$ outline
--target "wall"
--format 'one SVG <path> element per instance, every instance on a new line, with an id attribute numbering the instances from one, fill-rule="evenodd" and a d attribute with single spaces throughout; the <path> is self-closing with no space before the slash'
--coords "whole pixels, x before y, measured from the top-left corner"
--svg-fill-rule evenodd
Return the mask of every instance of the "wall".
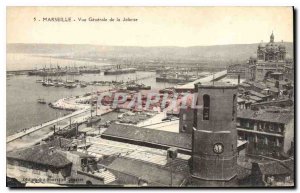
<path id="1" fill-rule="evenodd" d="M 182 133 L 190 133 L 190 134 L 192 133 L 194 117 L 194 110 L 189 108 L 187 109 L 185 109 L 181 108 L 180 110 L 179 119 L 179 132 Z M 186 128 L 183 127 L 186 125 Z"/>
<path id="2" fill-rule="evenodd" d="M 288 152 L 291 147 L 291 143 L 294 142 L 294 128 L 295 130 L 294 123 L 294 119 L 291 119 L 289 123 L 287 125 L 286 123 L 284 134 L 284 145 L 283 149 L 285 153 L 289 153 Z"/>
<path id="3" fill-rule="evenodd" d="M 46 180 L 53 182 L 53 180 L 57 180 L 54 182 L 57 184 L 59 183 L 59 179 L 62 183 L 66 182 L 66 179 L 62 176 L 61 171 L 62 170 L 58 170 L 57 172 L 50 171 L 52 170 L 45 168 L 47 167 L 41 167 L 34 164 L 31 164 L 14 160 L 12 160 L 8 159 L 7 166 L 7 173 L 6 175 L 11 178 L 14 178 L 23 183 L 33 182 L 39 179 L 43 181 L 40 181 L 45 183 L 48 181 Z"/>

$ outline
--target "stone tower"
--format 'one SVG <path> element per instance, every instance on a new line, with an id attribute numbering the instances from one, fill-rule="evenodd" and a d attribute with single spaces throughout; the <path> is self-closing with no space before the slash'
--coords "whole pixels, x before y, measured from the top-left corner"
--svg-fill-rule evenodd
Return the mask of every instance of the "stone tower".
<path id="1" fill-rule="evenodd" d="M 193 184 L 196 184 L 200 186 L 234 186 L 235 184 L 237 173 L 236 169 L 237 163 L 237 133 L 236 129 L 237 99 L 237 86 L 218 83 L 212 83 L 205 85 L 195 85 L 195 93 L 198 93 L 197 100 L 197 104 L 199 108 L 194 110 L 194 122 L 192 142 L 192 166 L 191 171 Z"/>

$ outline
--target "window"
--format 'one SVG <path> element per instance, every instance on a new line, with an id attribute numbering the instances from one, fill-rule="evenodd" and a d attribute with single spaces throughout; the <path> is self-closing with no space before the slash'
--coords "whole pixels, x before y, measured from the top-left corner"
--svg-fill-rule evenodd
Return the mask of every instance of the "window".
<path id="1" fill-rule="evenodd" d="M 276 146 L 279 147 L 281 146 L 281 144 L 278 138 L 276 138 Z"/>
<path id="2" fill-rule="evenodd" d="M 268 139 L 269 138 L 265 137 L 264 144 L 267 145 L 268 145 Z"/>
<path id="3" fill-rule="evenodd" d="M 233 97 L 233 101 L 232 112 L 232 121 L 236 120 L 235 119 L 236 109 L 235 111 L 236 107 L 236 96 L 234 93 Z"/>
<path id="4" fill-rule="evenodd" d="M 283 132 L 284 128 L 284 125 L 282 124 L 281 123 L 278 127 L 278 132 Z"/>
<path id="5" fill-rule="evenodd" d="M 204 95 L 203 98 L 203 104 L 204 102 L 203 107 L 203 120 L 209 120 L 210 103 L 210 96 L 208 95 Z"/>
<path id="6" fill-rule="evenodd" d="M 268 127 L 269 131 L 274 131 L 273 125 L 269 124 L 267 124 L 267 129 Z"/>
<path id="7" fill-rule="evenodd" d="M 237 120 L 236 123 L 237 126 L 241 126 L 241 124 L 240 120 Z"/>
<path id="8" fill-rule="evenodd" d="M 187 129 L 187 125 L 185 124 L 184 124 L 182 130 L 184 133 Z"/>

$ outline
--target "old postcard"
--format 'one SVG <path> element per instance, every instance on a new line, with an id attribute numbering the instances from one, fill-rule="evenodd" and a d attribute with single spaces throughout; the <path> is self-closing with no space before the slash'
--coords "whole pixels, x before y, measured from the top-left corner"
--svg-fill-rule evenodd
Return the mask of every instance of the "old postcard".
<path id="1" fill-rule="evenodd" d="M 294 167 L 295 122 L 294 109 L 295 100 L 293 7 L 7 7 L 6 82 L 6 177 L 7 187 L 184 187 L 294 187 L 295 172 Z"/>

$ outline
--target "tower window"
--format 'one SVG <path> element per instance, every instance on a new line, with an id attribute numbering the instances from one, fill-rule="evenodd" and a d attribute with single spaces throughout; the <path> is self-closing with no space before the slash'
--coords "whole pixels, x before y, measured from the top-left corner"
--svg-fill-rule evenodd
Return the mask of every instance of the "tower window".
<path id="1" fill-rule="evenodd" d="M 236 96 L 234 93 L 233 97 L 233 101 L 232 112 L 232 121 L 234 121 L 236 113 Z"/>
<path id="2" fill-rule="evenodd" d="M 203 97 L 203 104 L 204 102 L 203 107 L 203 120 L 209 120 L 210 103 L 210 96 L 205 94 Z"/>
<path id="3" fill-rule="evenodd" d="M 187 125 L 185 123 L 182 128 L 182 130 L 184 133 L 187 129 Z"/>

